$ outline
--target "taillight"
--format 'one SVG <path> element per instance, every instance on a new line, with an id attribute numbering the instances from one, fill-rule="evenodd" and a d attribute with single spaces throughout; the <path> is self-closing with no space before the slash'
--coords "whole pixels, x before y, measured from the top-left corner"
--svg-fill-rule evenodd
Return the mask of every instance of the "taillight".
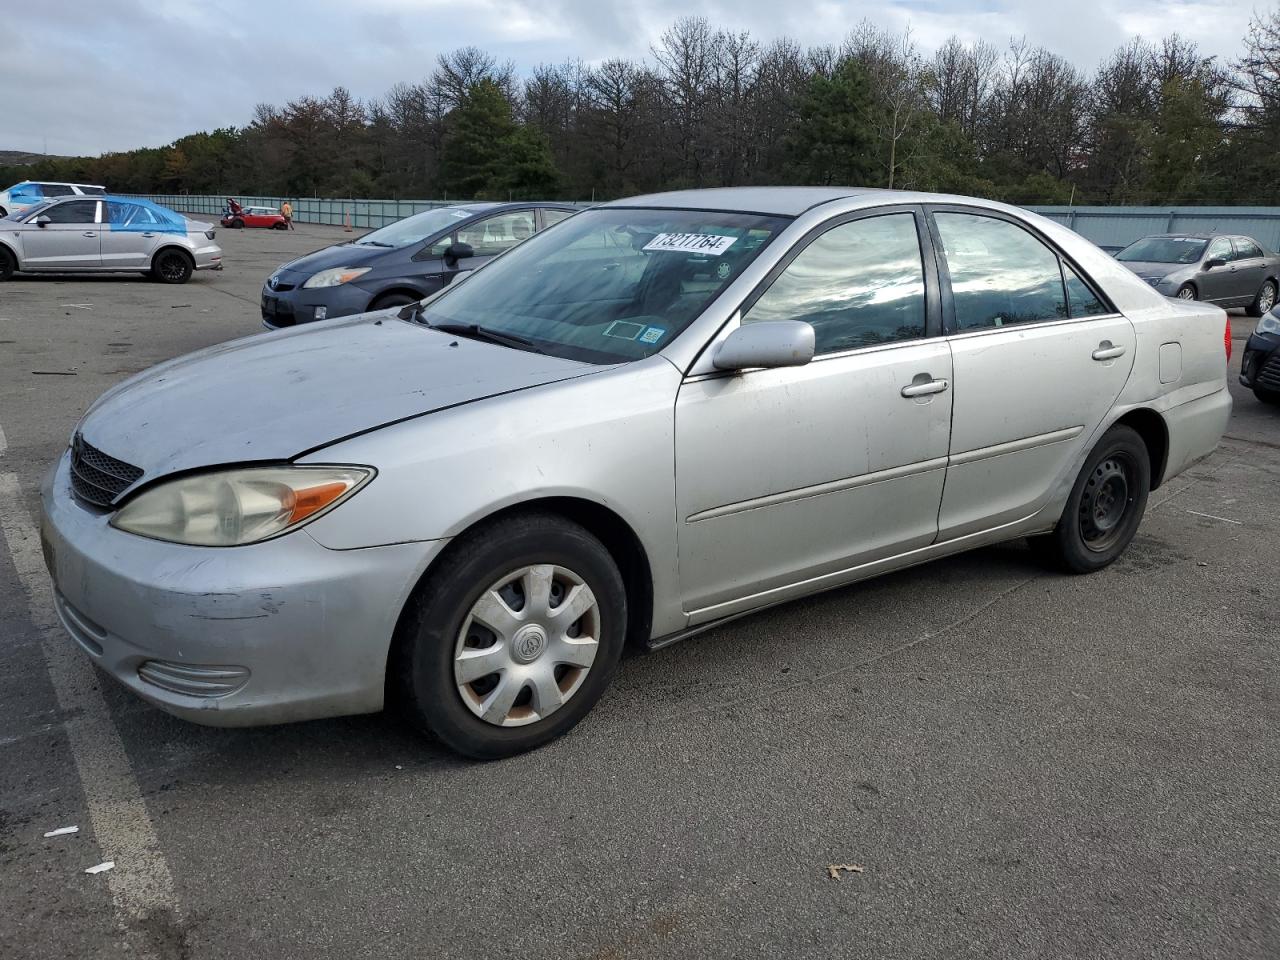
<path id="1" fill-rule="evenodd" d="M 1224 337 L 1224 344 L 1227 362 L 1230 362 L 1232 354 L 1232 342 L 1230 317 L 1227 316 Z"/>

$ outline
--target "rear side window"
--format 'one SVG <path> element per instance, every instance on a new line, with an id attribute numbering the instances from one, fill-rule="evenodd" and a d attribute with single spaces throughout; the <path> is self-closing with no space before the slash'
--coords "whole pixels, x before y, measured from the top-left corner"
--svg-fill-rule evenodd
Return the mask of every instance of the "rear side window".
<path id="1" fill-rule="evenodd" d="M 43 211 L 43 215 L 49 217 L 50 222 L 57 224 L 91 224 L 96 222 L 98 201 L 92 200 L 76 200 L 53 205 Z"/>
<path id="2" fill-rule="evenodd" d="M 1263 256 L 1263 252 L 1257 244 L 1248 238 L 1237 238 L 1234 242 L 1236 253 L 1236 259 L 1241 260 L 1259 258 Z"/>
<path id="3" fill-rule="evenodd" d="M 908 212 L 859 219 L 833 228 L 810 242 L 743 315 L 743 322 L 801 320 L 813 325 L 818 355 L 925 336 L 925 285 L 921 254 L 914 216 Z"/>
<path id="4" fill-rule="evenodd" d="M 534 233 L 534 210 L 524 210 L 494 216 L 462 228 L 457 233 L 458 242 L 469 244 L 473 248 L 475 256 L 491 256 L 496 255 L 520 243 Z"/>
<path id="5" fill-rule="evenodd" d="M 570 211 L 555 209 L 547 209 L 543 208 L 542 212 L 544 227 L 548 227 L 565 219 L 573 215 L 575 211 Z"/>
<path id="6" fill-rule="evenodd" d="M 1068 310 L 1064 282 L 1057 255 L 1029 232 L 1007 221 L 980 215 L 945 211 L 934 214 L 951 282 L 956 325 L 960 331 L 984 329 L 1067 318 Z"/>
<path id="7" fill-rule="evenodd" d="M 1067 290 L 1069 313 L 1072 318 L 1100 316 L 1111 312 L 1091 289 L 1067 263 L 1063 262 L 1062 268 Z"/>
<path id="8" fill-rule="evenodd" d="M 105 195 L 104 188 L 93 186 L 81 186 L 79 189 L 82 194 L 89 196 L 101 196 Z"/>
<path id="9" fill-rule="evenodd" d="M 72 196 L 76 193 L 71 186 L 59 184 L 42 184 L 44 195 L 50 197 Z"/>

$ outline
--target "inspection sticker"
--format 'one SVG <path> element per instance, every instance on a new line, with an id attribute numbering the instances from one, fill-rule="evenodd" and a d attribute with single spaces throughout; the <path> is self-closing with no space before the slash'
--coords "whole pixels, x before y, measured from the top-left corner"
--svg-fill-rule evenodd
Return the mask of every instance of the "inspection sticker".
<path id="1" fill-rule="evenodd" d="M 689 233 L 663 233 L 657 235 L 642 248 L 646 251 L 663 251 L 697 253 L 713 256 L 720 256 L 736 241 L 736 237 L 707 234 Z"/>
<path id="2" fill-rule="evenodd" d="M 650 326 L 637 338 L 641 343 L 651 344 L 657 343 L 666 333 L 665 328 Z"/>

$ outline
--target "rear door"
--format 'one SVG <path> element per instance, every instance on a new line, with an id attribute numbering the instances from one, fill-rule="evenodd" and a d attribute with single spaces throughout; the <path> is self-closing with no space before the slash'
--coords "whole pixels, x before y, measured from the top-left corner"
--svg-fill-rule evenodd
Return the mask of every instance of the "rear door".
<path id="1" fill-rule="evenodd" d="M 106 203 L 106 216 L 102 236 L 102 266 L 107 269 L 135 269 L 144 270 L 149 268 L 152 254 L 161 241 L 164 225 L 160 223 L 149 208 L 136 204 L 112 200 Z"/>
<path id="2" fill-rule="evenodd" d="M 38 228 L 33 222 L 22 233 L 24 270 L 67 270 L 98 269 L 101 265 L 101 225 L 99 221 L 100 201 L 89 199 L 75 199 L 56 204 L 43 210 L 39 216 L 49 218 L 50 223 Z"/>
<path id="3" fill-rule="evenodd" d="M 1235 278 L 1234 249 L 1229 237 L 1216 237 L 1210 243 L 1206 251 L 1201 272 L 1197 279 L 1200 300 L 1209 301 L 1225 306 L 1230 306 L 1239 298 L 1239 292 Z M 1224 262 L 1211 268 L 1207 265 L 1216 259 Z"/>
<path id="4" fill-rule="evenodd" d="M 1094 434 L 1127 381 L 1134 358 L 1136 335 L 1129 321 L 1109 307 L 1075 267 L 1016 218 L 970 208 L 938 207 L 931 210 L 932 229 L 938 246 L 945 318 L 954 371 L 953 417 L 948 467 L 939 520 L 939 541 L 1021 520 L 1039 511 L 1082 448 L 1092 443 Z"/>
<path id="5" fill-rule="evenodd" d="M 1239 305 L 1248 305 L 1255 299 L 1266 277 L 1267 264 L 1261 247 L 1249 237 L 1232 237 L 1234 251 L 1232 264 L 1235 268 L 1236 285 Z"/>

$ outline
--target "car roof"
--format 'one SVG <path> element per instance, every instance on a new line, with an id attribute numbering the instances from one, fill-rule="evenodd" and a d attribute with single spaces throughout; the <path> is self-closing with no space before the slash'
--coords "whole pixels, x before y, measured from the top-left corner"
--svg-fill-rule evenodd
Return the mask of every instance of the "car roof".
<path id="1" fill-rule="evenodd" d="M 56 181 L 38 180 L 40 181 L 24 180 L 14 186 L 29 183 L 42 185 L 61 186 L 86 187 L 97 189 L 105 189 L 104 185 L 76 182 Z"/>
<path id="2" fill-rule="evenodd" d="M 868 187 L 819 187 L 785 186 L 781 187 L 725 187 L 665 192 L 643 195 L 610 202 L 602 205 L 606 207 L 652 207 L 750 212 L 795 217 L 818 205 L 850 197 L 883 195 L 884 199 L 896 202 L 918 202 L 919 195 Z"/>

